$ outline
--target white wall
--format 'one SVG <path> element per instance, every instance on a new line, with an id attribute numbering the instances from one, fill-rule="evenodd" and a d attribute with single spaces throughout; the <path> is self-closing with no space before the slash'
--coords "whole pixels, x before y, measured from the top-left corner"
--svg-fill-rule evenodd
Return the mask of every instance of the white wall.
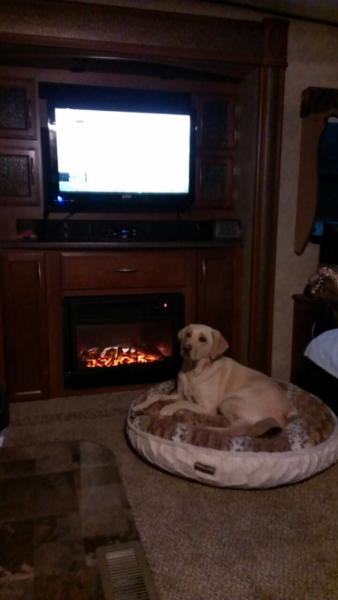
<path id="1" fill-rule="evenodd" d="M 299 114 L 302 91 L 311 86 L 338 88 L 338 30 L 334 27 L 318 25 L 294 20 L 289 24 L 288 65 L 286 73 L 281 167 L 277 253 L 275 292 L 273 351 L 273 376 L 288 380 L 290 373 L 293 309 L 292 295 L 303 291 L 308 278 L 316 268 L 318 261 L 318 246 L 309 243 L 302 256 L 297 256 L 293 250 L 297 195 L 301 122 Z"/>

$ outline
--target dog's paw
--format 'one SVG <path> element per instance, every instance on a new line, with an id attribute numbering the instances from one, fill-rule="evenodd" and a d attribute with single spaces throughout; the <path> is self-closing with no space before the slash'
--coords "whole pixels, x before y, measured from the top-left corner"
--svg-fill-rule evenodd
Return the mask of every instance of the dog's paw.
<path id="1" fill-rule="evenodd" d="M 172 416 L 177 410 L 177 406 L 176 408 L 175 404 L 172 403 L 167 405 L 160 410 L 160 416 Z"/>

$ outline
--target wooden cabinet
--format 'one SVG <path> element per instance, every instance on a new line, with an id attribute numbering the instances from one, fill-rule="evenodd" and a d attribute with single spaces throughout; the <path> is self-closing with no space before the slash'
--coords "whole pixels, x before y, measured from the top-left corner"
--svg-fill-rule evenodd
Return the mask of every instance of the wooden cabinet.
<path id="1" fill-rule="evenodd" d="M 7 146 L 0 143 L 0 205 L 5 206 L 33 206 L 39 204 L 38 176 L 37 169 L 37 150 L 33 148 Z"/>
<path id="2" fill-rule="evenodd" d="M 187 271 L 186 256 L 184 252 L 178 252 L 167 250 L 155 251 L 130 251 L 103 252 L 98 254 L 93 252 L 71 253 L 62 253 L 62 285 L 65 290 L 90 290 L 94 289 L 101 290 L 112 289 L 116 290 L 127 289 L 161 288 L 165 289 L 178 287 L 185 288 L 187 279 Z"/>
<path id="3" fill-rule="evenodd" d="M 0 79 L 0 138 L 33 139 L 36 137 L 35 91 L 34 82 L 30 80 L 5 78 L 7 79 Z"/>
<path id="4" fill-rule="evenodd" d="M 0 206 L 34 206 L 39 204 L 38 148 L 36 125 L 36 102 L 35 83 L 30 80 L 10 79 L 0 79 Z"/>
<path id="5" fill-rule="evenodd" d="M 7 387 L 9 395 L 12 400 L 34 400 L 48 397 L 48 356 L 45 270 L 45 256 L 43 252 L 28 251 L 6 252 L 2 257 L 2 294 L 3 302 L 5 363 Z"/>
<path id="6" fill-rule="evenodd" d="M 202 322 L 222 331 L 229 342 L 231 355 L 239 359 L 240 347 L 240 321 L 241 247 L 224 248 L 218 248 L 95 250 L 15 250 L 2 251 L 1 260 L 2 302 L 4 354 L 3 369 L 11 401 L 38 399 L 60 396 L 71 393 L 64 388 L 64 360 L 63 301 L 67 296 L 117 295 L 165 293 L 179 293 L 184 297 L 185 323 Z"/>
<path id="7" fill-rule="evenodd" d="M 233 209 L 234 185 L 235 163 L 233 158 L 229 157 L 213 157 L 208 156 L 200 158 L 197 162 L 198 180 L 199 180 L 198 189 L 198 206 L 208 208 L 229 209 Z"/>
<path id="8" fill-rule="evenodd" d="M 207 249 L 198 251 L 197 292 L 197 315 L 198 321 L 209 325 L 221 331 L 229 343 L 229 353 L 236 359 L 240 359 L 240 326 L 241 252 L 241 248 L 234 247 L 215 250 Z"/>
<path id="9" fill-rule="evenodd" d="M 211 209 L 232 209 L 234 197 L 234 182 L 236 170 L 235 154 L 234 153 L 236 137 L 235 122 L 235 96 L 216 94 L 197 95 L 195 100 L 197 114 L 196 169 L 197 207 Z"/>
<path id="10" fill-rule="evenodd" d="M 227 96 L 219 94 L 198 95 L 199 119 L 199 127 L 200 131 L 199 142 L 201 147 L 206 150 L 218 151 L 224 149 L 230 149 L 234 146 L 235 138 L 235 101 L 233 96 Z"/>

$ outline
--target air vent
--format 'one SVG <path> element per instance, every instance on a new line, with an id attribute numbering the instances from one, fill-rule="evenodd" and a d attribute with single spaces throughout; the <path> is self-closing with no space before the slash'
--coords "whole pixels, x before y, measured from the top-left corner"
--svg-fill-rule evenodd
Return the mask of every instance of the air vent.
<path id="1" fill-rule="evenodd" d="M 100 547 L 96 551 L 104 595 L 106 600 L 160 600 L 154 588 L 151 574 L 145 559 L 143 550 L 139 542 L 129 542 L 131 543 L 118 544 L 110 546 Z"/>

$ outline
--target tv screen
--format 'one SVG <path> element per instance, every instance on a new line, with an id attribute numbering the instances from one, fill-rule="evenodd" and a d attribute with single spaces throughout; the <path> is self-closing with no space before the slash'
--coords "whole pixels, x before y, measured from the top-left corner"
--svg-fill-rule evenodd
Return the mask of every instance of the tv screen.
<path id="1" fill-rule="evenodd" d="M 81 96 L 78 92 L 74 94 L 74 86 L 69 86 L 51 93 L 48 86 L 48 129 L 42 132 L 46 197 L 48 211 L 118 211 L 169 210 L 176 211 L 188 209 L 192 203 L 193 173 L 192 142 L 193 125 L 192 112 L 186 95 L 155 93 L 124 92 L 104 94 L 105 88 L 95 88 L 94 92 Z"/>

